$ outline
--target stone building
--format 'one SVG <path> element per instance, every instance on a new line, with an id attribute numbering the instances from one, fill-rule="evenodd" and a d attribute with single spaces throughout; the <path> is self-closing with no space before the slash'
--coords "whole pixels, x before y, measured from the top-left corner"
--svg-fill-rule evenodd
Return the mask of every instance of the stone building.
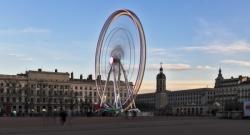
<path id="1" fill-rule="evenodd" d="M 244 100 L 245 101 L 249 101 L 250 99 L 250 77 L 245 76 L 241 76 L 241 75 L 237 78 L 232 77 L 228 79 L 225 79 L 223 78 L 221 69 L 219 69 L 219 72 L 218 76 L 215 81 L 215 88 L 214 88 L 216 92 L 215 93 L 215 100 L 218 106 L 220 111 L 233 111 L 231 110 L 237 111 L 242 110 Z"/>
<path id="2" fill-rule="evenodd" d="M 137 106 L 142 108 L 142 110 L 146 109 L 148 111 L 164 111 L 169 114 L 174 115 L 209 115 L 214 114 L 219 111 L 221 112 L 226 111 L 242 111 L 242 105 L 244 101 L 250 101 L 250 78 L 248 77 L 240 76 L 237 78 L 224 79 L 222 74 L 222 70 L 220 69 L 217 77 L 215 80 L 215 88 L 205 88 L 191 89 L 175 91 L 166 90 L 166 77 L 161 66 L 159 73 L 156 78 L 156 93 L 151 93 L 139 94 L 136 100 Z M 152 107 L 153 103 L 156 106 Z M 150 106 L 151 110 L 147 108 Z"/>
<path id="3" fill-rule="evenodd" d="M 174 115 L 204 115 L 208 114 L 210 110 L 210 106 L 213 104 L 214 100 L 214 90 L 211 88 L 199 88 L 197 89 L 192 89 L 176 91 L 173 91 L 169 94 L 168 99 L 169 104 L 168 104 L 172 111 L 171 113 Z"/>
<path id="4" fill-rule="evenodd" d="M 40 115 L 44 113 L 49 114 L 53 114 L 57 113 L 61 110 L 70 110 L 74 114 L 82 114 L 87 111 L 91 111 L 95 104 L 99 103 L 99 96 L 96 89 L 96 85 L 95 80 L 92 79 L 92 75 L 89 75 L 87 79 L 83 79 L 83 77 L 81 74 L 79 79 L 74 78 L 74 73 L 69 74 L 68 72 L 60 72 L 56 69 L 54 72 L 42 71 L 42 69 L 38 69 L 37 71 L 27 71 L 23 74 L 11 75 L 0 75 L 0 114 L 10 115 L 14 111 L 16 111 L 18 115 L 25 115 L 29 114 L 36 115 Z M 109 82 L 107 94 L 108 96 L 108 102 L 112 103 L 114 93 L 112 95 L 113 87 L 112 82 Z M 125 100 L 127 93 L 122 88 L 121 93 L 122 100 Z"/>

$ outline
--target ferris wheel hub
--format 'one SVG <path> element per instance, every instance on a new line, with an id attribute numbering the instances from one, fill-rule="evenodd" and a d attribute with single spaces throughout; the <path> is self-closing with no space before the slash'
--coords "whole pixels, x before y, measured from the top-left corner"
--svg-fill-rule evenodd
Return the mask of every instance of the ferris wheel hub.
<path id="1" fill-rule="evenodd" d="M 112 64 L 116 64 L 120 63 L 120 59 L 119 58 L 111 57 L 110 56 L 109 63 Z"/>

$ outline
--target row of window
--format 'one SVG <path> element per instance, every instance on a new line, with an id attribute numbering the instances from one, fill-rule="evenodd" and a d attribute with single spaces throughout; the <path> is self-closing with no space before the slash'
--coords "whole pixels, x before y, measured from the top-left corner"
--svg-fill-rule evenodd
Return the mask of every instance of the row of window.
<path id="1" fill-rule="evenodd" d="M 0 85 L 2 87 L 22 87 L 22 85 L 21 84 L 11 83 L 5 83 L 1 82 Z"/>
<path id="2" fill-rule="evenodd" d="M 83 92 L 82 91 L 78 92 L 68 91 L 51 91 L 51 90 L 47 92 L 44 90 L 37 90 L 35 93 L 35 90 L 31 90 L 29 94 L 32 95 L 34 95 L 36 93 L 37 96 L 46 95 L 46 94 L 51 95 L 72 95 L 74 94 L 76 96 L 83 96 Z M 18 90 L 12 89 L 14 90 L 6 89 L 6 93 L 9 94 L 18 94 L 22 95 L 23 92 L 26 96 L 28 94 L 28 90 Z M 85 91 L 85 96 L 97 96 L 97 92 L 93 92 L 93 95 L 92 92 L 89 92 Z M 4 89 L 0 89 L 0 94 L 4 93 Z"/>
<path id="3" fill-rule="evenodd" d="M 67 85 L 53 85 L 39 84 L 31 84 L 30 87 L 33 88 L 52 88 L 57 89 L 55 88 L 65 89 L 69 89 L 69 86 Z"/>
<path id="4" fill-rule="evenodd" d="M 28 98 L 24 98 L 20 97 L 19 98 L 13 97 L 12 98 L 8 97 L 0 97 L 0 101 L 3 103 L 5 102 L 9 103 L 10 102 L 12 103 L 23 102 L 31 104 L 35 102 L 38 103 L 81 103 L 85 101 L 85 102 L 89 102 L 87 101 L 91 100 L 93 99 L 69 99 L 65 98 L 67 99 L 53 98 L 30 98 L 28 101 Z M 95 97 L 94 99 L 95 103 L 97 100 Z"/>

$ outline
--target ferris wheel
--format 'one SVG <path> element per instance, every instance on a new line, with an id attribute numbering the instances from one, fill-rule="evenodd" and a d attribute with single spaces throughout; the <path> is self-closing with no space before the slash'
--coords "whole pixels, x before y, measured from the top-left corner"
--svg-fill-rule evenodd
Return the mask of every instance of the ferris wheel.
<path id="1" fill-rule="evenodd" d="M 95 74 L 96 80 L 97 92 L 100 98 L 100 106 L 110 108 L 121 112 L 125 110 L 136 108 L 134 101 L 139 90 L 143 79 L 146 62 L 146 44 L 144 32 L 142 25 L 139 19 L 134 12 L 126 9 L 121 9 L 123 10 L 118 10 L 112 13 L 106 21 L 101 31 L 98 41 L 96 50 L 95 63 Z M 112 86 L 112 90 L 109 89 L 110 85 Z M 110 96 L 112 92 L 112 96 Z"/>

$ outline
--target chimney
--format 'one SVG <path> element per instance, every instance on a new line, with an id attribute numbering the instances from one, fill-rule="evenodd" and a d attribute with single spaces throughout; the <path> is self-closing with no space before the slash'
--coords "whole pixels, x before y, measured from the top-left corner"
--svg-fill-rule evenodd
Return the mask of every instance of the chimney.
<path id="1" fill-rule="evenodd" d="M 39 67 L 38 72 L 42 72 L 42 69 L 40 68 Z"/>
<path id="2" fill-rule="evenodd" d="M 88 75 L 87 81 L 88 80 L 94 80 L 92 78 L 92 74 Z"/>
<path id="3" fill-rule="evenodd" d="M 80 78 L 81 81 L 83 79 L 83 75 L 81 73 Z"/>
<path id="4" fill-rule="evenodd" d="M 55 69 L 55 73 L 59 72 L 57 71 L 59 70 Z"/>
<path id="5" fill-rule="evenodd" d="M 71 72 L 71 79 L 73 80 L 74 79 L 73 72 Z"/>

